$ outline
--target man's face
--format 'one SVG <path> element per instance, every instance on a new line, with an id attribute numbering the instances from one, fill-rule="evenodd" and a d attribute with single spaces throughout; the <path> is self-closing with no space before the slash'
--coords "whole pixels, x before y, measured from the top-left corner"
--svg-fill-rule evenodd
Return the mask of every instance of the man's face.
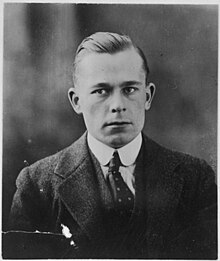
<path id="1" fill-rule="evenodd" d="M 103 143 L 114 148 L 118 148 L 127 144 L 135 138 L 141 131 L 144 125 L 145 117 L 145 109 L 149 109 L 152 96 L 152 93 L 149 86 L 146 86 L 146 76 L 142 66 L 143 62 L 138 53 L 133 48 L 113 54 L 105 54 L 93 53 L 84 57 L 78 66 L 77 85 L 74 89 L 72 87 L 70 90 L 73 94 L 71 101 L 74 108 L 77 113 L 82 113 L 84 118 L 85 124 L 90 134 Z M 149 95 L 149 100 L 146 99 L 146 95 Z"/>

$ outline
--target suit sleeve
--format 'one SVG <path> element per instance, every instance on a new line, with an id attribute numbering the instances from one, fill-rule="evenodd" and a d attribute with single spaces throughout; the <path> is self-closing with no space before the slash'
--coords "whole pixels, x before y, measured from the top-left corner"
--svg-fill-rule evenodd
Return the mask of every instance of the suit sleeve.
<path id="1" fill-rule="evenodd" d="M 37 191 L 36 184 L 33 183 L 29 174 L 29 168 L 24 168 L 20 173 L 16 181 L 17 189 L 13 199 L 11 210 L 9 218 L 9 226 L 10 230 L 15 230 L 32 231 L 36 230 L 38 224 L 40 220 L 39 219 L 41 211 L 40 208 L 39 196 L 39 192 Z"/>
<path id="2" fill-rule="evenodd" d="M 206 258 L 209 259 L 213 259 L 217 258 L 217 188 L 215 182 L 215 175 L 211 167 L 203 160 L 192 159 L 189 163 L 186 163 L 178 170 L 185 174 L 185 185 L 183 191 L 183 206 L 185 206 L 185 211 L 186 215 L 181 218 L 186 219 L 186 225 L 184 230 L 173 240 L 171 248 L 173 253 L 173 258 L 180 256 L 185 259 L 189 258 L 202 259 Z"/>

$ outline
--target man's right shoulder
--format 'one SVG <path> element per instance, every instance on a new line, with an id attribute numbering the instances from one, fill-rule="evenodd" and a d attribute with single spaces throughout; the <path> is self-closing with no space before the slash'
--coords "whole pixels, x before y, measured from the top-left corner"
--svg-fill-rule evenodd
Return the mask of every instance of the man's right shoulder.
<path id="1" fill-rule="evenodd" d="M 85 134 L 78 139 L 69 146 L 51 155 L 37 161 L 29 166 L 26 167 L 22 169 L 17 179 L 17 183 L 21 183 L 25 179 L 29 179 L 37 181 L 37 180 L 41 179 L 48 180 L 46 179 L 51 179 L 51 177 L 56 177 L 55 172 L 56 169 L 60 162 L 65 161 L 65 159 L 75 161 L 79 153 L 78 152 L 84 148 L 86 141 Z"/>

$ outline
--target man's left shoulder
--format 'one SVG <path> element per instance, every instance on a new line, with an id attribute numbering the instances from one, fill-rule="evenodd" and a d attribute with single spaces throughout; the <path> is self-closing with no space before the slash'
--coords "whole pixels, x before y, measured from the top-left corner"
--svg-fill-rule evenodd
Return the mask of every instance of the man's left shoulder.
<path id="1" fill-rule="evenodd" d="M 193 156 L 189 154 L 174 150 L 165 147 L 156 142 L 149 138 L 144 135 L 144 140 L 146 145 L 147 144 L 153 152 L 154 156 L 155 165 L 159 166 L 165 170 L 169 170 L 171 172 L 177 173 L 187 178 L 198 178 L 205 175 L 206 176 L 210 176 L 214 178 L 215 174 L 213 170 L 209 164 L 203 159 Z"/>

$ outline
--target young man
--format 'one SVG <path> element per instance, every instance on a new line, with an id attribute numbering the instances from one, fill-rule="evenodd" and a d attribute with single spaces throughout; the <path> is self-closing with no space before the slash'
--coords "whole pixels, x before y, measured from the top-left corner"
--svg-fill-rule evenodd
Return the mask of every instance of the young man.
<path id="1" fill-rule="evenodd" d="M 145 120 L 145 111 L 150 109 L 155 90 L 154 84 L 148 82 L 149 69 L 143 53 L 127 36 L 100 32 L 92 35 L 84 40 L 77 49 L 74 65 L 73 76 L 74 87 L 69 90 L 69 98 L 74 110 L 79 114 L 83 115 L 87 131 L 83 136 L 69 147 L 54 155 L 35 163 L 21 172 L 17 180 L 17 187 L 12 206 L 10 218 L 11 228 L 15 230 L 36 231 L 61 233 L 63 226 L 68 227 L 77 250 L 71 251 L 72 257 L 93 258 L 216 258 L 216 189 L 213 170 L 203 161 L 181 153 L 171 151 L 162 147 L 144 135 L 142 131 Z"/>

